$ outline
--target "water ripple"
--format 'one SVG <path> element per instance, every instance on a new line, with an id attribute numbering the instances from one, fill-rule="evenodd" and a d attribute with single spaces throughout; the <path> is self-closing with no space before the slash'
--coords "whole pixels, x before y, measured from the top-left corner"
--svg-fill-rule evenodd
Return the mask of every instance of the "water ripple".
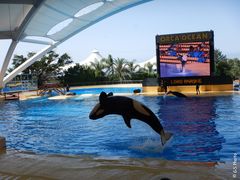
<path id="1" fill-rule="evenodd" d="M 92 108 L 98 101 L 98 96 L 92 96 L 81 98 L 74 98 L 62 100 L 49 100 L 45 98 L 14 102 L 0 102 L 0 135 L 6 137 L 8 148 L 40 153 L 55 154 L 91 154 L 100 156 L 141 157 L 141 158 L 150 157 L 162 158 L 172 160 L 203 161 L 232 161 L 233 152 L 239 152 L 240 142 L 240 129 L 239 125 L 240 119 L 240 95 L 228 95 L 230 96 L 206 97 L 191 97 L 187 99 L 180 99 L 175 97 L 147 96 L 131 96 L 136 100 L 140 101 L 150 108 L 159 118 L 166 131 L 170 131 L 175 135 L 165 147 L 161 147 L 160 136 L 156 133 L 146 124 L 137 120 L 132 120 L 132 129 L 127 128 L 121 116 L 110 115 L 98 120 L 89 120 L 88 115 Z"/>

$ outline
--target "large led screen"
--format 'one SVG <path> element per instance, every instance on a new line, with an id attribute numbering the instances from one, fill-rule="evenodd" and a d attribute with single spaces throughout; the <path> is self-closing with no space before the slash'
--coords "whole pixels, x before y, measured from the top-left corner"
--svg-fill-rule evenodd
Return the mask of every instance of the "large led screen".
<path id="1" fill-rule="evenodd" d="M 203 36 L 196 33 L 177 34 L 170 36 L 160 36 L 159 40 L 157 44 L 159 53 L 158 54 L 159 68 L 160 78 L 179 77 L 190 77 L 207 76 L 211 76 L 211 46 L 210 46 L 212 38 L 209 38 L 210 36 L 203 37 Z M 205 41 L 202 40 L 205 38 Z"/>

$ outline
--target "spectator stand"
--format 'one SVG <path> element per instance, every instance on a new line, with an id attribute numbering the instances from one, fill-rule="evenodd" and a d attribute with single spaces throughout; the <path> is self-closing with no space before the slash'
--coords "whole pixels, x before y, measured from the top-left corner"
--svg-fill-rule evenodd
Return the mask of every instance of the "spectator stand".
<path id="1" fill-rule="evenodd" d="M 182 62 L 179 59 L 179 55 L 188 54 L 187 63 L 210 63 L 209 55 L 210 45 L 209 47 L 209 42 L 192 42 L 190 43 L 182 43 L 174 45 L 160 45 L 160 63 L 179 64 Z"/>

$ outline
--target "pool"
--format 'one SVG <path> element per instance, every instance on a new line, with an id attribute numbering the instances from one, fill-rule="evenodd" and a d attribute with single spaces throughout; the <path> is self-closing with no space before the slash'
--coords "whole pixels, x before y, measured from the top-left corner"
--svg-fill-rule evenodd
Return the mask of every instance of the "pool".
<path id="1" fill-rule="evenodd" d="M 90 120 L 88 116 L 90 111 L 98 101 L 98 95 L 92 95 L 86 96 L 78 95 L 72 98 L 57 100 L 51 100 L 47 98 L 41 98 L 22 101 L 8 102 L 0 102 L 0 136 L 6 137 L 7 141 L 7 148 L 44 154 L 86 155 L 91 155 L 99 157 L 119 157 L 142 158 L 158 158 L 170 160 L 193 161 L 232 162 L 234 152 L 239 154 L 240 140 L 240 94 L 231 94 L 230 95 L 208 96 L 203 96 L 191 97 L 184 99 L 171 96 L 166 97 L 158 96 L 128 95 L 132 98 L 141 102 L 150 108 L 159 118 L 166 131 L 170 131 L 174 134 L 173 138 L 163 147 L 161 146 L 160 137 L 146 124 L 135 119 L 131 121 L 132 129 L 128 128 L 125 124 L 122 117 L 117 115 L 110 115 L 98 120 Z M 100 89 L 106 91 L 106 89 Z"/>
<path id="2" fill-rule="evenodd" d="M 117 87 L 113 88 L 115 87 L 105 88 L 106 87 L 102 88 L 89 88 L 73 89 L 69 91 L 74 92 L 79 95 L 84 94 L 99 94 L 103 91 L 107 92 L 120 93 L 134 93 L 132 92 L 136 89 L 138 89 L 142 90 L 142 88 L 140 87 L 121 87 L 115 88 Z"/>

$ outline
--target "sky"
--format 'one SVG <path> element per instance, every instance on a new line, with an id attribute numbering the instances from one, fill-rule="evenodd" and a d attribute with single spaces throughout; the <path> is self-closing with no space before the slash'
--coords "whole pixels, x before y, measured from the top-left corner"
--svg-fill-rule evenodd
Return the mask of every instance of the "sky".
<path id="1" fill-rule="evenodd" d="M 84 30 L 57 47 L 55 50 L 58 54 L 68 53 L 76 64 L 88 57 L 92 50 L 97 49 L 103 57 L 107 57 L 110 53 L 114 58 L 124 58 L 128 60 L 134 60 L 137 62 L 142 62 L 152 58 L 155 54 L 155 36 L 165 34 L 192 32 L 214 30 L 214 47 L 221 50 L 229 58 L 240 58 L 240 0 L 203 0 L 199 1 L 193 0 L 154 0 L 149 2 L 136 6 L 121 12 L 99 22 Z M 29 52 L 33 51 L 37 52 L 45 46 L 26 43 L 19 43 L 14 53 L 20 55 L 25 55 Z M 0 67 L 2 63 L 10 43 L 10 40 L 0 40 Z"/>

